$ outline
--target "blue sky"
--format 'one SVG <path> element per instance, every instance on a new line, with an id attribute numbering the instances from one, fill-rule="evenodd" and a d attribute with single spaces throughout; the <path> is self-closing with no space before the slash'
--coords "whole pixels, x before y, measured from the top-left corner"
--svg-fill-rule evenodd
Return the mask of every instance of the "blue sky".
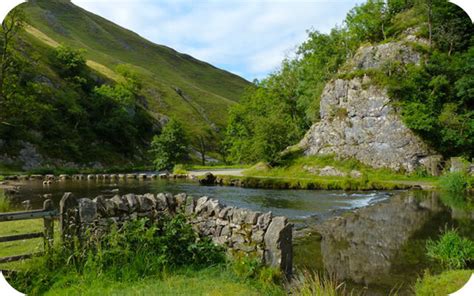
<path id="1" fill-rule="evenodd" d="M 192 1 L 176 0 L 72 0 L 73 3 L 127 28 L 156 43 L 165 45 L 229 71 L 242 76 L 251 81 L 255 78 L 260 79 L 276 70 L 285 56 L 291 56 L 297 45 L 304 41 L 307 35 L 306 30 L 312 28 L 327 33 L 334 25 L 341 24 L 348 11 L 359 1 L 351 0 L 285 0 L 196 0 Z"/>

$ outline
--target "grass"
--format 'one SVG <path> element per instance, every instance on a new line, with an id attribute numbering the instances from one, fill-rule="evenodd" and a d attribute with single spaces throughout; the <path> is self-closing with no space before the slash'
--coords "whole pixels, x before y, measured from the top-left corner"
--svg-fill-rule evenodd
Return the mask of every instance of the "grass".
<path id="1" fill-rule="evenodd" d="M 283 288 L 273 282 L 275 274 L 272 269 L 242 261 L 224 261 L 223 249 L 212 244 L 207 240 L 196 240 L 196 235 L 191 226 L 185 223 L 182 217 L 177 217 L 155 222 L 143 219 L 127 223 L 121 228 L 112 227 L 106 235 L 97 235 L 93 231 L 80 243 L 75 239 L 68 240 L 65 245 L 58 244 L 43 257 L 36 258 L 8 268 L 18 270 L 18 272 L 10 274 L 9 281 L 17 290 L 33 295 L 146 295 L 160 293 L 160 295 L 285 295 Z M 239 266 L 240 273 L 235 272 L 235 266 Z M 31 225 L 24 228 L 32 230 Z"/>
<path id="2" fill-rule="evenodd" d="M 221 164 L 218 164 L 214 165 L 208 165 L 204 166 L 200 165 L 188 165 L 186 166 L 188 170 L 212 170 L 231 169 L 244 169 L 249 168 L 252 166 L 250 165 L 245 164 L 227 165 Z"/>
<path id="3" fill-rule="evenodd" d="M 403 189 L 410 188 L 416 185 L 430 186 L 434 187 L 437 183 L 437 178 L 414 174 L 410 175 L 394 172 L 388 169 L 374 169 L 364 165 L 354 159 L 344 160 L 340 160 L 336 159 L 332 156 L 295 156 L 287 158 L 276 166 L 272 167 L 262 164 L 258 164 L 244 171 L 245 178 L 241 178 L 243 183 L 262 187 L 271 188 L 328 189 L 361 190 L 384 189 Z M 348 176 L 319 176 L 314 171 L 327 166 L 331 166 Z M 350 177 L 350 173 L 355 170 L 362 174 L 359 178 Z"/>
<path id="4" fill-rule="evenodd" d="M 339 296 L 346 295 L 345 288 L 345 284 L 336 282 L 333 278 L 322 276 L 318 274 L 308 272 L 304 272 L 295 282 L 291 292 L 292 295 L 311 296 Z"/>
<path id="5" fill-rule="evenodd" d="M 232 295 L 238 296 L 255 295 L 286 295 L 282 287 L 275 285 L 265 285 L 255 280 L 247 280 L 237 277 L 227 265 L 219 265 L 200 269 L 186 268 L 164 272 L 159 275 L 147 277 L 129 282 L 125 282 L 118 280 L 114 280 L 104 275 L 90 274 L 82 275 L 77 273 L 63 274 L 58 274 L 55 281 L 52 285 L 43 295 L 131 295 L 170 295 L 213 295 L 217 296 Z M 41 264 L 39 260 L 28 264 Z"/>
<path id="6" fill-rule="evenodd" d="M 0 243 L 0 257 L 4 257 L 39 252 L 43 251 L 43 239 L 41 238 L 34 239 Z M 28 220 L 4 222 L 0 222 L 0 237 L 4 236 L 37 232 L 43 232 L 43 219 L 35 219 L 33 220 Z M 15 270 L 27 268 L 29 260 L 21 262 L 15 262 L 0 264 L 0 269 Z M 55 223 L 55 229 L 58 230 L 58 223 Z"/>
<path id="7" fill-rule="evenodd" d="M 10 200 L 6 197 L 3 191 L 3 190 L 0 189 L 0 213 L 3 212 L 7 212 L 11 210 L 11 204 Z"/>
<path id="8" fill-rule="evenodd" d="M 427 243 L 427 256 L 440 264 L 443 268 L 450 269 L 461 269 L 466 267 L 470 263 L 474 263 L 474 242 L 467 238 L 461 237 L 456 229 L 447 229 L 443 234 L 438 241 L 429 240 Z"/>
<path id="9" fill-rule="evenodd" d="M 463 173 L 459 172 L 452 172 L 454 173 L 449 173 L 445 175 L 440 178 L 440 185 L 442 189 L 452 194 L 461 194 L 465 192 L 468 186 L 468 178 Z"/>
<path id="10" fill-rule="evenodd" d="M 414 289 L 417 296 L 429 296 L 448 295 L 452 293 L 457 291 L 465 285 L 471 276 L 474 272 L 474 270 L 450 270 L 442 273 L 438 275 L 432 275 L 428 273 L 424 275 L 423 279 L 418 280 L 416 284 Z"/>

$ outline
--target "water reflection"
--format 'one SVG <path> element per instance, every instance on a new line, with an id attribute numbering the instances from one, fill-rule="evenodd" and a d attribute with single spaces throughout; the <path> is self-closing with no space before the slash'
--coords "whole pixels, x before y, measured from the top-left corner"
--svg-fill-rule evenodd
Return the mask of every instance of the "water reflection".
<path id="1" fill-rule="evenodd" d="M 365 208 L 359 209 L 342 217 L 333 218 L 323 224 L 321 232 L 322 236 L 321 251 L 325 269 L 340 280 L 348 280 L 367 285 L 384 285 L 390 288 L 397 285 L 413 282 L 422 271 L 430 264 L 425 255 L 425 243 L 428 238 L 436 238 L 444 227 L 457 227 L 462 235 L 474 238 L 474 214 L 471 207 L 454 207 L 436 192 L 413 191 L 393 197 L 388 201 Z"/>

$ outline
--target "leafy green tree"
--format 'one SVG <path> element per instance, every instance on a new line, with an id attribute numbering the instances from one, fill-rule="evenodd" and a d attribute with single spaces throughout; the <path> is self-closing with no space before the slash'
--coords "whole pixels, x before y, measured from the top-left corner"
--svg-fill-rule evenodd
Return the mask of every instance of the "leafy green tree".
<path id="1" fill-rule="evenodd" d="M 387 19 L 385 1 L 381 0 L 369 0 L 362 5 L 358 5 L 351 10 L 347 16 L 345 21 L 350 34 L 355 38 L 361 41 L 367 40 L 372 42 L 376 42 L 385 39 L 385 32 L 387 24 Z"/>
<path id="2" fill-rule="evenodd" d="M 154 136 L 151 145 L 151 150 L 154 160 L 154 164 L 157 170 L 173 169 L 174 165 L 180 162 L 185 161 L 188 156 L 189 147 L 188 146 L 188 139 L 182 126 L 178 121 L 171 119 L 165 126 L 159 136 Z"/>
<path id="3" fill-rule="evenodd" d="M 16 68 L 14 48 L 17 35 L 23 29 L 25 22 L 25 16 L 23 11 L 21 7 L 17 7 L 10 12 L 5 18 L 2 23 L 0 31 L 0 78 L 0 104 L 5 100 L 5 96 L 4 85 L 8 75 L 13 74 L 10 72 Z"/>

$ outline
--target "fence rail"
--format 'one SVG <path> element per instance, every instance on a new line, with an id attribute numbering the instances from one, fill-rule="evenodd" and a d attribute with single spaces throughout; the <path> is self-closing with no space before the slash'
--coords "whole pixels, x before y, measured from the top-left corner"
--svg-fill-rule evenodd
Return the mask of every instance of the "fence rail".
<path id="1" fill-rule="evenodd" d="M 24 220 L 35 219 L 44 219 L 44 227 L 43 232 L 36 232 L 14 235 L 0 237 L 0 243 L 15 241 L 38 238 L 44 238 L 44 246 L 45 250 L 53 245 L 54 233 L 54 219 L 59 217 L 58 211 L 54 210 L 52 200 L 49 199 L 44 201 L 43 209 L 30 211 L 6 213 L 0 213 L 0 222 L 4 222 Z M 39 253 L 34 253 L 18 255 L 0 258 L 0 263 L 12 262 L 31 258 L 43 254 L 43 252 L 37 252 Z"/>

